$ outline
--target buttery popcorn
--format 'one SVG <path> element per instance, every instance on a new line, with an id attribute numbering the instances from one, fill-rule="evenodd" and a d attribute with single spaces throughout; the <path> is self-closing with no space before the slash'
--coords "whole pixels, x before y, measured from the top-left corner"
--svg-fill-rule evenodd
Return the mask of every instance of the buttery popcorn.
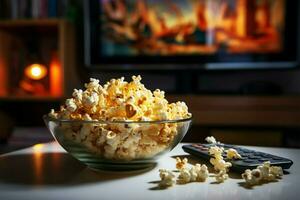
<path id="1" fill-rule="evenodd" d="M 207 166 L 203 164 L 203 165 L 197 163 L 188 170 L 189 169 L 184 168 L 180 170 L 180 173 L 178 177 L 178 182 L 183 183 L 195 182 L 195 181 L 199 182 L 203 182 L 207 179 L 209 174 Z"/>
<path id="2" fill-rule="evenodd" d="M 209 136 L 205 138 L 206 142 L 212 144 L 216 144 L 217 143 L 216 139 L 212 136 Z"/>
<path id="3" fill-rule="evenodd" d="M 248 169 L 242 174 L 242 177 L 248 185 L 252 185 L 251 186 L 259 184 L 263 182 L 267 182 L 274 181 L 282 176 L 283 176 L 283 171 L 281 167 L 275 166 L 270 166 L 270 162 L 268 161 L 266 162 L 264 162 L 264 164 L 259 166 L 255 169 L 252 170 Z"/>
<path id="4" fill-rule="evenodd" d="M 229 162 L 224 161 L 223 158 L 222 154 L 224 150 L 223 148 L 215 146 L 211 146 L 209 150 L 209 154 L 213 156 L 214 157 L 210 159 L 210 163 L 214 166 L 214 169 L 218 172 L 215 176 L 217 182 L 222 182 L 228 178 L 228 176 L 227 172 L 231 166 L 231 163 Z"/>
<path id="5" fill-rule="evenodd" d="M 178 157 L 176 157 L 176 169 L 180 170 L 184 168 L 185 168 L 186 164 L 187 164 L 188 160 L 187 158 L 183 158 L 182 160 Z"/>
<path id="6" fill-rule="evenodd" d="M 227 158 L 231 160 L 232 159 L 241 159 L 242 157 L 241 156 L 235 149 L 231 148 L 226 151 L 227 155 Z"/>
<path id="7" fill-rule="evenodd" d="M 152 92 L 146 88 L 141 82 L 141 76 L 132 76 L 132 82 L 126 82 L 123 77 L 118 79 L 112 79 L 103 86 L 99 84 L 99 80 L 91 78 L 89 83 L 85 84 L 85 90 L 75 89 L 71 98 L 67 99 L 59 111 L 51 110 L 49 116 L 56 119 L 72 120 L 99 121 L 120 121 L 124 123 L 78 123 L 62 123 L 59 127 L 65 138 L 74 141 L 83 145 L 90 151 L 95 153 L 102 157 L 111 159 L 126 160 L 148 158 L 157 154 L 170 147 L 174 138 L 183 127 L 183 123 L 139 123 L 129 123 L 134 122 L 183 119 L 191 117 L 187 106 L 184 102 L 170 103 L 165 99 L 165 92 L 158 89 Z"/>
<path id="8" fill-rule="evenodd" d="M 185 168 L 184 168 L 180 170 L 180 173 L 178 177 L 178 182 L 181 183 L 189 183 L 191 180 L 191 175 L 189 170 Z"/>
<path id="9" fill-rule="evenodd" d="M 160 183 L 159 184 L 160 187 L 169 187 L 175 184 L 175 176 L 171 171 L 164 169 L 160 169 L 159 171 L 159 175 L 161 179 Z"/>
<path id="10" fill-rule="evenodd" d="M 220 183 L 223 182 L 227 179 L 228 179 L 228 175 L 226 170 L 224 169 L 222 170 L 220 170 L 217 174 L 216 172 L 215 177 L 216 181 Z"/>

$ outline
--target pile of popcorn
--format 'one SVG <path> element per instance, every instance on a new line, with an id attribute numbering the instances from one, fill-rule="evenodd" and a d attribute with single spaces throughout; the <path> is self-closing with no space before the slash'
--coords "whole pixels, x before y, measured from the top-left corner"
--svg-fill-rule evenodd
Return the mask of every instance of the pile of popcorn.
<path id="1" fill-rule="evenodd" d="M 91 78 L 89 83 L 85 84 L 86 89 L 84 91 L 80 89 L 75 89 L 71 98 L 67 99 L 59 111 L 51 110 L 49 116 L 56 119 L 72 120 L 99 121 L 115 121 L 130 122 L 185 119 L 191 117 L 188 108 L 184 102 L 170 103 L 165 99 L 165 93 L 158 89 L 152 92 L 146 88 L 141 82 L 141 76 L 132 76 L 132 81 L 128 82 L 124 81 L 124 77 L 117 79 L 112 79 L 101 87 L 99 80 Z M 122 160 L 128 160 L 144 158 L 149 158 L 168 148 L 179 131 L 181 125 L 177 123 L 158 123 L 154 124 L 122 123 L 92 124 L 94 123 L 62 123 L 59 127 L 65 138 L 84 145 L 88 150 L 106 158 Z"/>

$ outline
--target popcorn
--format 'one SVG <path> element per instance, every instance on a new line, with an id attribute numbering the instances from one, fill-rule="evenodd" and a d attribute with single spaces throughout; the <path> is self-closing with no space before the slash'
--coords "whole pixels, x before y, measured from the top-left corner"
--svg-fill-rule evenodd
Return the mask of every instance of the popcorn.
<path id="1" fill-rule="evenodd" d="M 221 171 L 223 170 L 228 171 L 228 168 L 231 167 L 231 163 L 229 162 L 227 162 L 222 159 L 211 158 L 210 160 L 211 164 L 215 165 L 214 166 L 214 169 L 217 171 Z"/>
<path id="2" fill-rule="evenodd" d="M 58 116 L 54 109 L 51 109 L 49 115 L 48 113 L 49 117 L 53 118 L 57 118 Z"/>
<path id="3" fill-rule="evenodd" d="M 159 175 L 161 179 L 160 183 L 159 184 L 160 187 L 169 187 L 173 185 L 174 183 L 175 185 L 175 179 L 174 181 L 175 176 L 171 171 L 164 169 L 160 169 L 159 171 Z"/>
<path id="4" fill-rule="evenodd" d="M 226 171 L 227 170 L 221 170 L 216 174 L 215 175 L 216 181 L 220 183 L 226 181 L 224 180 L 228 179 L 228 175 Z"/>
<path id="5" fill-rule="evenodd" d="M 214 147 L 210 147 L 209 152 L 209 154 L 215 157 L 210 159 L 210 163 L 214 166 L 214 169 L 218 172 L 215 176 L 217 182 L 222 182 L 228 178 L 227 170 L 228 171 L 229 170 L 228 168 L 232 166 L 230 162 L 227 162 L 223 160 L 223 158 L 222 154 L 224 150 L 223 148 L 216 146 L 212 146 Z"/>
<path id="6" fill-rule="evenodd" d="M 207 166 L 203 164 L 204 165 L 201 165 L 197 163 L 188 170 L 187 168 L 182 168 L 178 177 L 178 182 L 181 183 L 186 183 L 198 181 L 199 182 L 203 182 L 207 179 L 209 174 Z"/>
<path id="7" fill-rule="evenodd" d="M 224 150 L 222 147 L 215 146 L 211 146 L 213 147 L 210 147 L 209 152 L 209 154 L 214 156 L 217 157 L 221 156 L 222 158 L 222 154 Z"/>
<path id="8" fill-rule="evenodd" d="M 281 167 L 275 166 L 270 166 L 270 162 L 268 161 L 266 162 L 264 162 L 263 165 L 258 166 L 256 169 L 251 170 L 247 169 L 242 175 L 242 177 L 248 185 L 252 186 L 255 185 L 260 184 L 263 182 L 267 182 L 274 181 L 282 176 L 283 176 L 283 171 Z"/>
<path id="9" fill-rule="evenodd" d="M 212 136 L 209 136 L 204 139 L 208 142 L 206 143 L 215 144 L 217 143 L 216 139 Z"/>
<path id="10" fill-rule="evenodd" d="M 277 178 L 283 176 L 283 171 L 281 167 L 276 166 L 272 166 L 271 168 L 270 166 L 270 174 L 271 174 Z"/>
<path id="11" fill-rule="evenodd" d="M 93 92 L 91 94 L 90 92 L 90 96 L 88 93 L 83 93 L 83 97 L 82 102 L 84 106 L 89 108 L 93 106 L 96 106 L 99 100 L 99 97 L 97 93 Z"/>
<path id="12" fill-rule="evenodd" d="M 183 183 L 189 183 L 191 180 L 191 175 L 189 170 L 184 168 L 185 169 L 181 169 L 180 172 L 179 176 L 178 177 L 178 182 Z"/>
<path id="13" fill-rule="evenodd" d="M 85 84 L 85 90 L 78 89 L 74 89 L 72 97 L 66 100 L 64 105 L 57 111 L 51 110 L 49 114 L 50 117 L 58 119 L 93 121 L 144 121 L 171 120 L 182 119 L 191 117 L 188 108 L 184 102 L 170 103 L 166 100 L 164 91 L 156 90 L 152 92 L 146 88 L 141 82 L 141 76 L 133 76 L 131 82 L 124 81 L 124 77 L 117 79 L 112 79 L 104 85 L 100 85 L 98 79 L 91 78 L 89 83 Z M 65 138 L 84 145 L 87 149 L 101 157 L 126 160 L 149 158 L 170 147 L 171 143 L 178 132 L 182 125 L 175 123 L 145 124 L 116 123 L 104 124 L 91 124 L 85 123 L 80 126 L 74 123 L 62 123 L 58 128 L 63 129 L 62 133 L 65 134 Z"/>
<path id="14" fill-rule="evenodd" d="M 74 88 L 74 92 L 72 94 L 73 98 L 77 101 L 81 103 L 83 94 L 83 92 L 80 88 L 79 90 L 75 89 Z"/>
<path id="15" fill-rule="evenodd" d="M 188 160 L 187 158 L 182 159 L 182 160 L 178 157 L 176 157 L 176 169 L 180 170 L 184 168 L 185 168 L 186 164 L 187 164 Z"/>
<path id="16" fill-rule="evenodd" d="M 99 86 L 99 80 L 94 78 L 90 78 L 90 82 L 86 84 L 85 83 L 85 87 L 89 90 L 97 90 Z"/>
<path id="17" fill-rule="evenodd" d="M 241 155 L 234 149 L 231 148 L 227 150 L 227 158 L 230 159 L 241 159 Z"/>
<path id="18" fill-rule="evenodd" d="M 127 118 L 131 118 L 137 114 L 137 109 L 131 104 L 126 104 L 125 107 L 126 112 L 126 116 Z"/>
<path id="19" fill-rule="evenodd" d="M 71 112 L 72 112 L 76 111 L 77 107 L 77 106 L 74 99 L 67 99 L 65 105 L 66 103 L 66 109 L 70 111 Z"/>
<path id="20" fill-rule="evenodd" d="M 207 166 L 203 164 L 204 165 L 197 164 L 190 169 L 191 179 L 193 181 L 201 181 L 201 182 L 205 181 L 209 174 Z"/>

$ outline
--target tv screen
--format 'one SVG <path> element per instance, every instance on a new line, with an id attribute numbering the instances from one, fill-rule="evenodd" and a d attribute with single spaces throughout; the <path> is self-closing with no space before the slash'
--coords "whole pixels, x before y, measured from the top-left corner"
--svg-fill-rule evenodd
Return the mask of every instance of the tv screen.
<path id="1" fill-rule="evenodd" d="M 184 64 L 200 68 L 212 66 L 216 68 L 269 67 L 289 67 L 296 66 L 297 56 L 297 31 L 298 9 L 297 2 L 289 0 L 171 0 L 95 0 L 86 2 L 86 60 L 89 65 L 114 64 L 137 64 L 136 69 L 142 64 Z"/>

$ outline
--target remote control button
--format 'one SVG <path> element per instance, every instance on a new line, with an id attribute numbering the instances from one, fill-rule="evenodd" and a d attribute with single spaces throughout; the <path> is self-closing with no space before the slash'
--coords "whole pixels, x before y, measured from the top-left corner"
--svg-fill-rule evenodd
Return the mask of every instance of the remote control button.
<path id="1" fill-rule="evenodd" d="M 278 161 L 278 160 L 282 160 L 282 158 L 273 156 L 272 159 Z"/>
<path id="2" fill-rule="evenodd" d="M 258 156 L 262 156 L 263 154 L 259 152 L 256 152 L 252 155 Z"/>
<path id="3" fill-rule="evenodd" d="M 253 151 L 246 149 L 241 150 L 246 153 L 251 153 Z"/>
<path id="4" fill-rule="evenodd" d="M 271 158 L 271 156 L 267 154 L 262 154 L 261 157 L 266 158 Z"/>
<path id="5" fill-rule="evenodd" d="M 246 153 L 241 153 L 239 154 L 243 157 L 247 157 L 251 155 L 252 154 Z"/>
<path id="6" fill-rule="evenodd" d="M 262 157 L 256 156 L 252 156 L 254 155 L 247 157 L 250 159 L 260 159 Z"/>
<path id="7" fill-rule="evenodd" d="M 208 148 L 201 146 L 202 145 L 193 144 L 192 146 L 195 148 L 200 150 L 201 151 L 208 151 Z"/>
<path id="8" fill-rule="evenodd" d="M 264 162 L 268 161 L 270 159 L 263 158 L 261 159 L 259 159 L 259 161 Z"/>
<path id="9" fill-rule="evenodd" d="M 232 145 L 224 144 L 223 147 L 225 148 L 229 148 L 227 149 L 232 148 L 236 148 Z"/>
<path id="10" fill-rule="evenodd" d="M 198 148 L 202 146 L 201 144 L 192 144 L 192 146 Z"/>
<path id="11" fill-rule="evenodd" d="M 244 162 L 249 163 L 254 163 L 256 161 L 252 159 L 247 159 L 245 160 L 244 161 Z"/>

